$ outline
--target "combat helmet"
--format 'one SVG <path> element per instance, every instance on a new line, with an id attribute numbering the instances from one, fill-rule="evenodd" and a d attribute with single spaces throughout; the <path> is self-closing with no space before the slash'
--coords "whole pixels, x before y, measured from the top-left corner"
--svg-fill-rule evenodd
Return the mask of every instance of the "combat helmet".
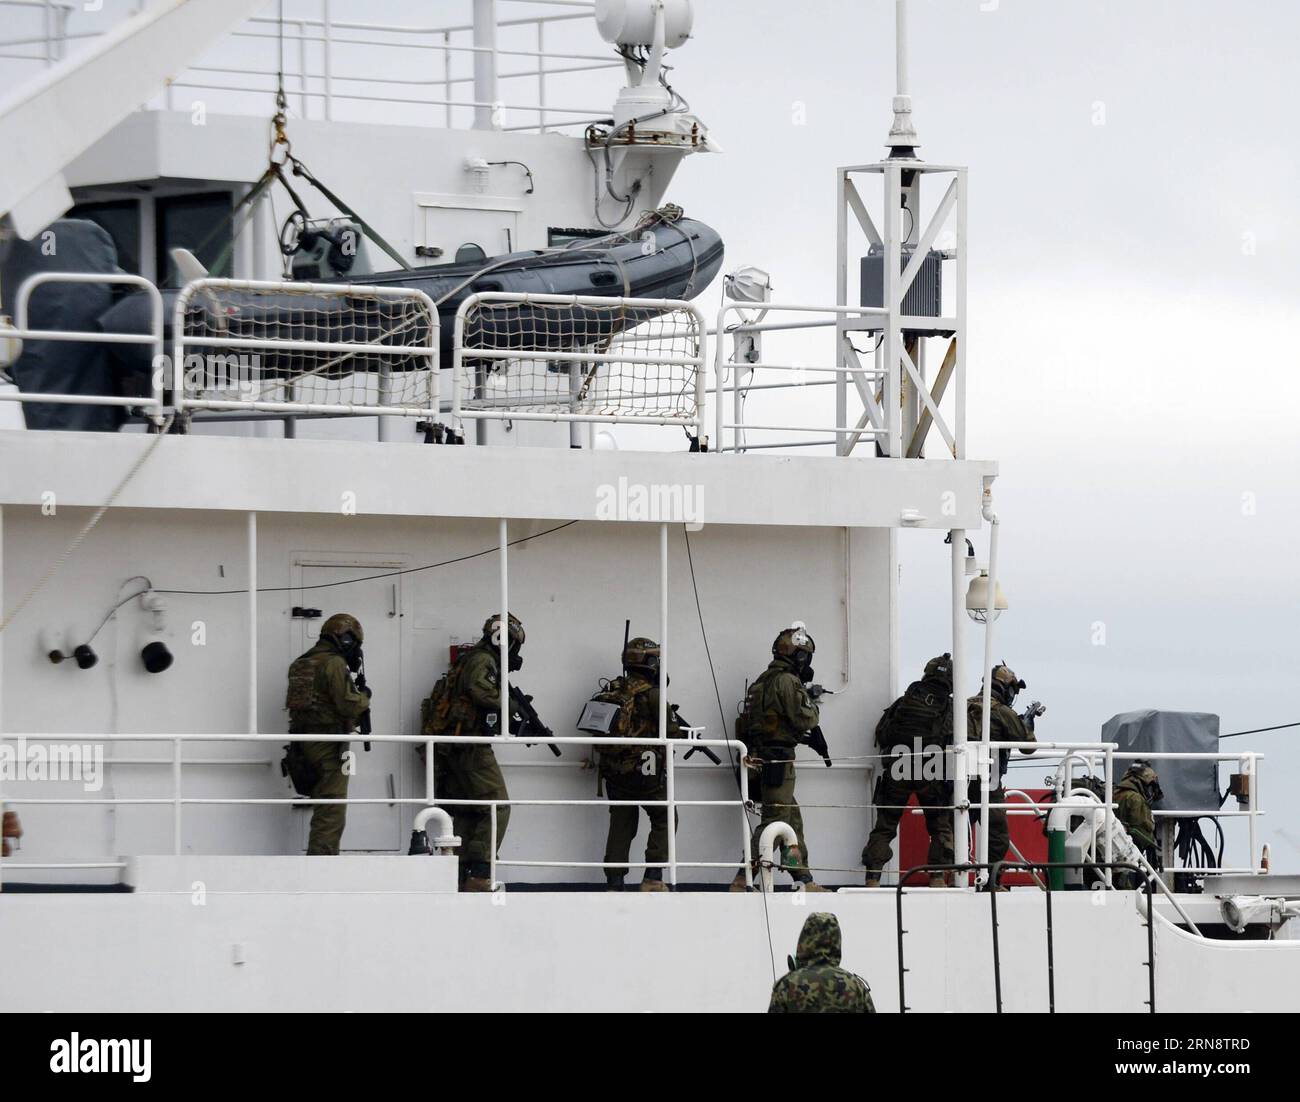
<path id="1" fill-rule="evenodd" d="M 653 678 L 657 678 L 660 670 L 660 648 L 658 643 L 646 637 L 639 637 L 629 640 L 622 653 L 622 663 L 625 669 L 644 673 Z"/>
<path id="2" fill-rule="evenodd" d="M 516 650 L 522 646 L 525 640 L 525 634 L 521 621 L 513 614 L 508 614 L 508 649 Z M 500 639 L 497 633 L 500 622 L 500 617 L 498 613 L 488 617 L 483 626 L 483 637 L 492 642 L 494 646 L 499 646 Z"/>
<path id="3" fill-rule="evenodd" d="M 946 652 L 941 655 L 931 659 L 926 665 L 924 669 L 922 680 L 927 681 L 934 681 L 943 685 L 951 692 L 953 680 L 951 653 Z"/>
<path id="4" fill-rule="evenodd" d="M 1018 677 L 1011 668 L 1003 662 L 992 669 L 992 690 L 1003 703 L 1010 704 L 1015 698 L 1018 692 L 1026 688 L 1026 682 Z"/>
<path id="5" fill-rule="evenodd" d="M 341 643 L 345 635 L 351 634 L 358 645 L 364 642 L 364 635 L 362 627 L 358 620 L 350 614 L 344 613 L 335 613 L 325 620 L 320 631 L 321 636 L 328 636 Z"/>
<path id="6" fill-rule="evenodd" d="M 815 652 L 815 644 L 802 621 L 795 621 L 790 627 L 782 631 L 776 638 L 771 649 L 774 656 L 793 658 L 800 664 L 807 664 Z"/>

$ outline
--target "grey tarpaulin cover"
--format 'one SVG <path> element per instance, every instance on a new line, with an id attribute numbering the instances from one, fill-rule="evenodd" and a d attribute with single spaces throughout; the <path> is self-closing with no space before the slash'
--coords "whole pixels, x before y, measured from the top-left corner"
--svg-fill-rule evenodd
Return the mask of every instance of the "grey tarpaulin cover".
<path id="1" fill-rule="evenodd" d="M 1117 743 L 1121 752 L 1153 752 L 1218 753 L 1219 716 L 1207 713 L 1161 711 L 1152 709 L 1119 714 L 1104 723 L 1101 740 Z M 1217 763 L 1213 761 L 1182 761 L 1158 760 L 1151 763 L 1159 775 L 1164 798 L 1157 806 L 1162 810 L 1181 811 L 1217 809 L 1221 804 Z M 1119 780 L 1129 762 L 1117 762 L 1115 780 Z"/>
<path id="2" fill-rule="evenodd" d="M 109 274 L 118 272 L 116 248 L 107 232 L 91 221 L 61 218 L 29 242 L 14 238 L 0 257 L 0 289 L 5 313 L 12 314 L 19 285 L 31 275 L 46 272 L 88 272 Z M 114 370 L 108 344 L 27 340 L 9 372 L 20 391 L 32 393 L 110 395 L 117 393 Z M 109 285 L 54 283 L 37 288 L 29 300 L 29 328 L 88 332 L 99 331 L 98 318 L 113 301 Z M 118 407 L 45 403 L 23 403 L 27 428 L 93 431 L 117 431 L 123 419 L 123 411 Z"/>

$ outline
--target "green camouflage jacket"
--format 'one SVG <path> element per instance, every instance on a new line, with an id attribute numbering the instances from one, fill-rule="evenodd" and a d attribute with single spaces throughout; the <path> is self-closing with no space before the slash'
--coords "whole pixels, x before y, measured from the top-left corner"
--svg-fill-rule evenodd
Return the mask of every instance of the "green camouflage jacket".
<path id="1" fill-rule="evenodd" d="M 1155 826 L 1150 804 L 1136 779 L 1130 777 L 1120 781 L 1114 788 L 1114 798 L 1117 805 L 1116 816 L 1138 846 L 1150 849 L 1155 849 Z"/>
<path id="2" fill-rule="evenodd" d="M 993 696 L 990 701 L 990 741 L 995 742 L 1011 741 L 1025 743 L 1034 743 L 1036 739 L 1033 731 L 1028 728 L 1019 714 Z M 971 742 L 982 741 L 982 722 L 983 706 L 981 693 L 968 698 L 967 740 Z M 1010 755 L 1010 750 L 1001 750 L 995 768 L 996 774 L 992 779 L 995 787 L 999 787 Z M 1032 749 L 1024 749 L 1021 753 L 1033 753 Z"/>
<path id="3" fill-rule="evenodd" d="M 841 959 L 841 933 L 836 915 L 824 912 L 816 912 L 809 915 L 803 927 L 798 944 L 794 968 L 774 985 L 768 1013 L 876 1013 L 868 985 L 857 975 L 839 967 Z"/>
<path id="4" fill-rule="evenodd" d="M 465 654 L 457 664 L 451 690 L 453 697 L 453 713 L 461 722 L 461 733 L 475 735 L 481 734 L 494 735 L 500 733 L 499 713 L 501 697 L 498 649 L 490 643 L 480 643 Z M 486 722 L 489 715 L 496 717 L 493 723 Z"/>
<path id="5" fill-rule="evenodd" d="M 294 661 L 289 668 L 286 707 L 290 712 L 290 734 L 349 734 L 355 730 L 358 718 L 370 705 L 370 698 L 355 688 L 345 659 L 334 644 L 326 640 L 320 640 L 307 652 Z"/>
<path id="6" fill-rule="evenodd" d="M 809 731 L 819 723 L 819 709 L 808 694 L 798 674 L 796 664 L 789 658 L 777 655 L 750 687 L 745 706 L 749 724 L 742 736 L 750 751 L 760 755 L 766 747 L 794 748 Z"/>

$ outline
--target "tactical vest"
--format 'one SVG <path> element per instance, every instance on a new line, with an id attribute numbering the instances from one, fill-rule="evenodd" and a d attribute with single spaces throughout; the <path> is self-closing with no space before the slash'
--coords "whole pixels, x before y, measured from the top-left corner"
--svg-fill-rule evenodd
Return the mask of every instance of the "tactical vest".
<path id="1" fill-rule="evenodd" d="M 983 717 L 983 698 L 981 693 L 968 698 L 967 740 L 973 742 L 983 741 L 982 729 Z M 990 741 L 1008 741 L 1008 733 L 1005 729 L 1005 725 L 999 714 L 999 710 L 1007 707 L 998 700 L 995 695 L 990 698 L 989 735 Z M 1001 787 L 1002 780 L 1007 770 L 1011 753 L 1011 749 L 1003 748 L 998 751 L 996 760 L 991 763 L 995 773 L 992 779 L 995 787 Z"/>
<path id="2" fill-rule="evenodd" d="M 788 723 L 784 722 L 771 698 L 771 687 L 776 678 L 789 672 L 789 676 L 796 676 L 792 672 L 768 667 L 750 686 L 736 724 L 736 735 L 752 751 L 758 752 L 764 746 L 775 744 L 794 746 L 802 732 L 792 731 Z"/>
<path id="3" fill-rule="evenodd" d="M 628 738 L 648 738 L 657 735 L 657 722 L 652 725 L 647 718 L 646 709 L 649 694 L 654 688 L 653 684 L 642 680 L 619 677 L 610 682 L 607 687 L 592 697 L 593 701 L 615 705 L 619 709 L 609 731 L 610 736 Z M 662 761 L 662 752 L 648 746 L 631 746 L 624 748 L 606 745 L 600 748 L 601 771 L 610 775 L 628 775 L 641 769 L 646 751 L 653 752 Z M 662 771 L 657 768 L 656 773 L 660 776 Z"/>
<path id="4" fill-rule="evenodd" d="M 332 702 L 321 689 L 320 675 L 326 663 L 333 660 L 345 661 L 328 643 L 317 643 L 311 650 L 294 660 L 288 671 L 285 707 L 289 710 L 291 732 L 310 733 L 349 733 L 350 725 L 337 712 Z"/>
<path id="5" fill-rule="evenodd" d="M 938 687 L 919 680 L 911 684 L 902 696 L 887 708 L 877 726 L 875 735 L 877 746 L 887 750 L 899 745 L 911 747 L 915 739 L 919 738 L 923 747 L 947 746 L 951 741 L 952 704 L 950 695 Z"/>

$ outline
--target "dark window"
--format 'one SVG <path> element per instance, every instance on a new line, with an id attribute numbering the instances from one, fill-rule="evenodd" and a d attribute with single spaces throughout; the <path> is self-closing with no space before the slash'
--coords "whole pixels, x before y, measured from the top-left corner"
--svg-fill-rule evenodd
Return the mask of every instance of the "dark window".
<path id="1" fill-rule="evenodd" d="M 612 231 L 597 229 L 567 228 L 552 227 L 548 229 L 548 247 L 565 246 L 577 241 L 604 238 Z"/>
<path id="2" fill-rule="evenodd" d="M 229 276 L 232 269 L 231 245 L 232 241 L 231 194 L 222 192 L 161 198 L 156 200 L 156 261 L 159 284 L 175 285 L 176 280 L 169 250 L 179 247 L 191 250 L 214 276 Z"/>
<path id="3" fill-rule="evenodd" d="M 141 220 L 139 203 L 135 200 L 120 200 L 77 204 L 68 212 L 68 217 L 85 219 L 94 222 L 106 231 L 113 240 L 117 254 L 118 265 L 123 271 L 137 275 L 141 274 L 140 249 Z"/>

